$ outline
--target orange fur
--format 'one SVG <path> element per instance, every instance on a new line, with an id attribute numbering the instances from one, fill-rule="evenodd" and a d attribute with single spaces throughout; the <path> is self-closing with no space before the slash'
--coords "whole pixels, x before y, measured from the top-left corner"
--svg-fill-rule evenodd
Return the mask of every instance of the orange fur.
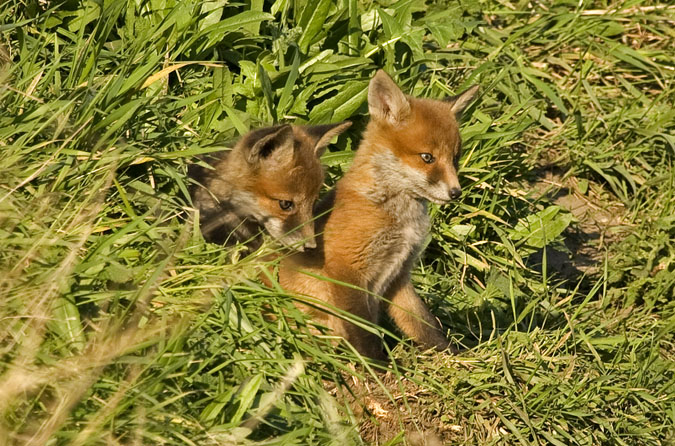
<path id="1" fill-rule="evenodd" d="M 300 250 L 315 247 L 313 218 L 312 211 L 325 175 L 318 159 L 332 138 L 349 127 L 352 123 L 345 123 L 314 126 L 285 125 L 265 128 L 250 132 L 243 137 L 230 152 L 208 160 L 214 169 L 208 169 L 195 165 L 191 166 L 190 176 L 203 187 L 193 187 L 192 195 L 195 206 L 200 210 L 200 226 L 205 239 L 212 242 L 230 244 L 249 241 L 260 242 L 259 235 L 264 227 L 275 239 Z"/>
<path id="2" fill-rule="evenodd" d="M 406 97 L 384 71 L 379 71 L 370 83 L 368 100 L 371 119 L 350 169 L 321 203 L 315 213 L 331 210 L 317 221 L 318 245 L 314 250 L 295 254 L 282 262 L 279 274 L 280 283 L 284 288 L 320 301 L 328 308 L 333 307 L 377 324 L 381 308 L 386 309 L 402 332 L 425 347 L 446 349 L 449 345 L 438 322 L 415 292 L 410 281 L 410 272 L 419 254 L 430 225 L 426 209 L 427 201 L 443 203 L 458 196 L 460 185 L 457 177 L 458 159 L 461 145 L 457 117 L 477 92 L 475 87 L 448 102 Z M 307 306 L 306 310 L 311 312 L 338 335 L 344 337 L 362 354 L 375 358 L 383 358 L 382 346 L 377 336 L 344 319 Z M 315 275 L 329 278 L 352 286 L 317 279 Z"/>

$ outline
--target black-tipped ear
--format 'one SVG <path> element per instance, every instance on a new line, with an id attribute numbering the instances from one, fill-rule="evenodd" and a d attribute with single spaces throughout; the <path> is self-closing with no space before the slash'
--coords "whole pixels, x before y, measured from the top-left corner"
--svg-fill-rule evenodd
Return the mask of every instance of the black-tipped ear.
<path id="1" fill-rule="evenodd" d="M 479 87 L 478 85 L 473 85 L 466 90 L 462 93 L 458 95 L 449 97 L 444 99 L 445 102 L 452 104 L 452 110 L 454 113 L 457 120 L 460 120 L 463 112 L 467 107 L 474 99 L 478 93 Z"/>
<path id="2" fill-rule="evenodd" d="M 337 124 L 332 124 L 309 126 L 302 127 L 303 129 L 314 141 L 314 150 L 317 157 L 321 157 L 321 156 L 332 139 L 343 132 L 353 124 L 349 121 L 345 121 Z"/>
<path id="3" fill-rule="evenodd" d="M 410 115 L 410 105 L 405 95 L 387 73 L 379 69 L 370 82 L 368 92 L 368 105 L 371 118 L 377 120 L 385 120 L 391 124 L 396 124 L 404 121 Z"/>
<path id="4" fill-rule="evenodd" d="M 251 164 L 257 163 L 264 159 L 273 159 L 277 162 L 281 162 L 288 158 L 292 159 L 294 147 L 294 140 L 293 131 L 291 125 L 281 125 L 283 126 L 261 129 L 254 132 L 247 138 L 251 141 L 244 141 L 248 144 L 251 145 L 247 155 L 247 161 Z"/>

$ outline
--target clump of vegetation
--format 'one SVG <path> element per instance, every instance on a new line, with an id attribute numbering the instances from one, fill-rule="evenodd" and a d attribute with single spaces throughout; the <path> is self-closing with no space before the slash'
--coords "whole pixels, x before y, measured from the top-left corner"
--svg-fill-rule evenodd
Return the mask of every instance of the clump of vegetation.
<path id="1" fill-rule="evenodd" d="M 417 430 L 450 444 L 657 445 L 675 442 L 675 177 L 674 7 L 650 1 L 516 3 L 488 0 L 474 2 L 321 0 L 230 3 L 217 1 L 6 1 L 0 8 L 0 392 L 0 436 L 8 444 L 404 444 Z M 324 156 L 331 185 L 347 169 L 367 118 L 367 81 L 382 67 L 411 95 L 439 98 L 480 83 L 481 96 L 464 115 L 463 197 L 454 205 L 432 208 L 434 226 L 427 250 L 414 275 L 416 286 L 462 349 L 459 355 L 420 351 L 387 331 L 395 363 L 384 373 L 347 349 L 339 349 L 293 306 L 293 297 L 256 279 L 274 243 L 251 254 L 204 243 L 192 214 L 185 169 L 199 154 L 226 149 L 230 140 L 254 127 L 280 122 L 325 123 L 350 119 L 355 123 Z"/>

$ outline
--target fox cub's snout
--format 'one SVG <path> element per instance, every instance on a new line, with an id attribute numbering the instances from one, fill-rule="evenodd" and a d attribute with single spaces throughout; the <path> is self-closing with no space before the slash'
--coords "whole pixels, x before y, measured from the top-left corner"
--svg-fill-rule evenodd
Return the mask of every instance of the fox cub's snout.
<path id="1" fill-rule="evenodd" d="M 368 103 L 371 116 L 371 124 L 364 139 L 371 141 L 377 153 L 374 162 L 378 168 L 378 177 L 392 189 L 409 192 L 416 197 L 439 204 L 461 197 L 461 188 L 458 177 L 459 161 L 461 154 L 461 142 L 458 123 L 461 112 L 475 96 L 478 86 L 473 87 L 459 96 L 448 98 L 443 101 L 414 98 L 405 95 L 385 72 L 378 72 L 371 82 L 368 94 Z"/>
<path id="2" fill-rule="evenodd" d="M 347 129 L 352 123 L 344 122 L 339 124 L 311 126 L 283 125 L 259 129 L 248 133 L 237 143 L 231 152 L 211 164 L 214 169 L 199 171 L 201 175 L 193 175 L 203 187 L 195 190 L 192 197 L 200 211 L 200 223 L 203 235 L 207 241 L 229 244 L 248 241 L 256 236 L 263 228 L 274 238 L 283 244 L 300 250 L 316 247 L 312 210 L 324 178 L 324 173 L 319 159 L 332 138 Z"/>

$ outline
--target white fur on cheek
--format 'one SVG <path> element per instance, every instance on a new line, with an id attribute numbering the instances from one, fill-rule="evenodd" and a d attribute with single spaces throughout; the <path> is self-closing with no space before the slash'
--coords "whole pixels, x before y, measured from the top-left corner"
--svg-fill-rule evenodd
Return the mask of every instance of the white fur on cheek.
<path id="1" fill-rule="evenodd" d="M 262 213 L 255 196 L 251 192 L 237 190 L 233 194 L 231 198 L 232 204 L 243 210 L 247 214 L 255 218 L 256 220 L 260 221 L 266 216 Z"/>
<path id="2" fill-rule="evenodd" d="M 442 204 L 445 202 L 450 200 L 449 189 L 448 185 L 444 182 L 439 182 L 429 186 L 426 189 L 426 196 L 429 200 L 438 204 Z"/>
<path id="3" fill-rule="evenodd" d="M 443 180 L 431 185 L 427 175 L 424 171 L 415 168 L 405 163 L 390 150 L 385 148 L 383 152 L 374 155 L 373 163 L 378 185 L 378 189 L 383 195 L 387 195 L 393 192 L 402 193 L 416 197 L 425 199 L 437 203 L 444 203 L 450 199 L 448 185 Z"/>
<path id="4" fill-rule="evenodd" d="M 264 226 L 271 236 L 284 245 L 292 247 L 300 243 L 304 240 L 301 232 L 297 230 L 287 233 L 284 229 L 284 220 L 277 218 L 267 218 Z"/>
<path id="5" fill-rule="evenodd" d="M 273 217 L 267 217 L 265 221 L 264 225 L 267 230 L 274 238 L 279 239 L 283 237 L 285 233 L 283 229 L 283 220 Z"/>

